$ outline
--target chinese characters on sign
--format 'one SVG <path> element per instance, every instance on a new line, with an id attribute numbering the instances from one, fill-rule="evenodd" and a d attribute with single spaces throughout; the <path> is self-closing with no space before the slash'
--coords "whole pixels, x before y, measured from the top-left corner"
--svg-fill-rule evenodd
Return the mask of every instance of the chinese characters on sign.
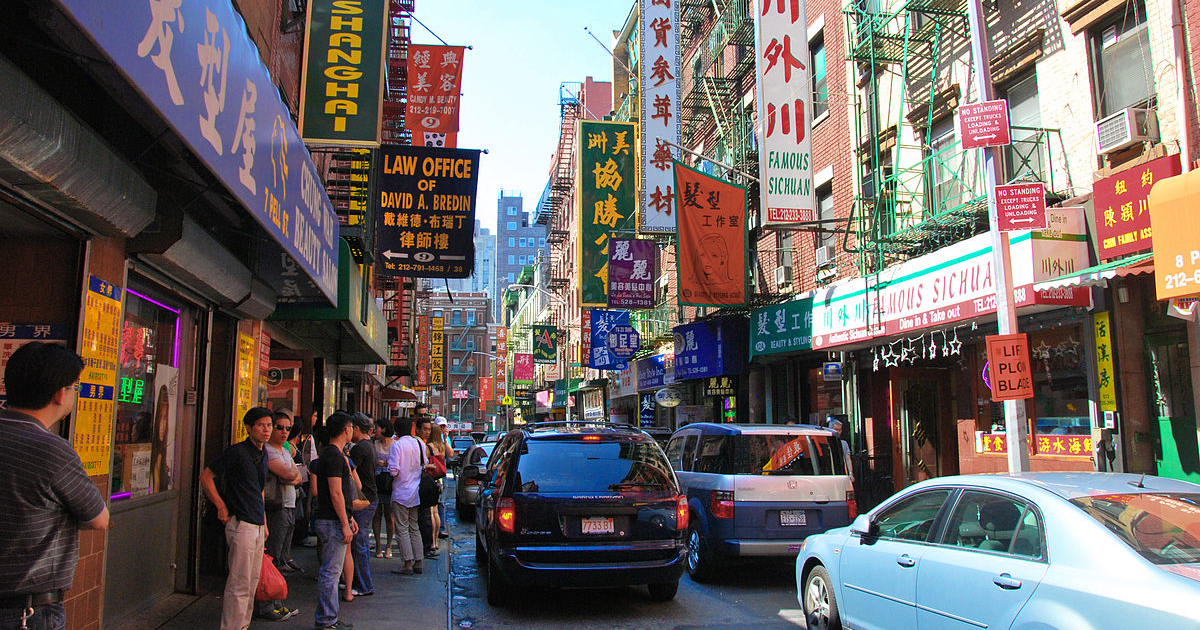
<path id="1" fill-rule="evenodd" d="M 958 112 L 959 136 L 962 140 L 962 149 L 966 150 L 994 146 L 1002 146 L 1010 144 L 1010 131 L 1008 105 L 1006 100 L 995 100 L 961 105 Z"/>
<path id="2" fill-rule="evenodd" d="M 558 330 L 553 326 L 547 326 L 533 325 L 532 330 L 532 361 L 537 364 L 557 364 L 557 356 Z"/>
<path id="3" fill-rule="evenodd" d="M 750 357 L 769 354 L 812 349 L 812 297 L 800 299 L 755 310 L 751 315 L 750 328 Z"/>
<path id="4" fill-rule="evenodd" d="M 459 131 L 459 98 L 461 86 L 464 46 L 442 46 L 410 44 L 408 48 L 408 101 L 404 125 L 413 131 L 414 141 L 421 142 L 426 132 L 446 133 Z"/>
<path id="5" fill-rule="evenodd" d="M 444 317 L 434 316 L 431 319 L 431 331 L 430 335 L 431 343 L 431 352 L 430 385 L 437 386 L 444 384 L 445 367 L 444 362 L 445 355 L 444 351 L 445 347 L 444 330 Z"/>
<path id="6" fill-rule="evenodd" d="M 626 368 L 625 361 L 614 354 L 609 345 L 609 335 L 620 326 L 629 326 L 629 311 L 590 309 L 590 350 L 588 357 L 587 366 L 594 369 L 619 370 Z"/>
<path id="7" fill-rule="evenodd" d="M 417 377 L 416 386 L 424 388 L 430 384 L 431 354 L 431 323 L 429 315 L 419 315 L 418 320 L 417 343 Z"/>
<path id="8" fill-rule="evenodd" d="M 0 322 L 0 375 L 2 375 L 8 360 L 12 353 L 22 346 L 32 341 L 59 343 L 65 344 L 67 339 L 66 330 L 64 326 L 56 324 L 44 324 Z M 2 377 L 0 379 L 0 408 L 6 407 L 6 392 Z"/>
<path id="9" fill-rule="evenodd" d="M 610 239 L 608 287 L 608 305 L 613 308 L 634 309 L 649 309 L 655 307 L 655 281 L 657 277 L 656 259 L 657 249 L 653 240 L 623 239 Z"/>
<path id="10" fill-rule="evenodd" d="M 384 0 L 360 0 L 356 2 L 339 2 L 332 0 L 309 0 L 308 5 L 306 46 L 301 80 L 300 132 L 306 143 L 342 146 L 363 146 L 378 147 L 380 142 L 388 14 L 388 2 Z"/>
<path id="11" fill-rule="evenodd" d="M 89 476 L 109 474 L 111 467 L 111 442 L 114 418 L 122 315 L 122 288 L 90 275 L 85 301 L 79 353 L 84 363 L 74 416 L 72 444 L 82 460 L 84 469 Z"/>
<path id="12" fill-rule="evenodd" d="M 376 207 L 376 273 L 392 276 L 445 278 L 466 278 L 472 274 L 474 262 L 474 235 L 475 201 L 478 180 L 479 150 L 433 149 L 422 147 L 384 145 L 378 152 L 380 165 L 377 178 Z"/>
<path id="13" fill-rule="evenodd" d="M 534 368 L 533 355 L 529 353 L 513 353 L 513 378 L 514 384 L 527 384 L 533 381 L 534 377 Z"/>
<path id="14" fill-rule="evenodd" d="M 1091 457 L 1093 452 L 1092 436 L 1088 435 L 1058 435 L 1038 434 L 1035 439 L 1031 440 L 1036 453 L 1040 455 Z M 1003 433 L 983 433 L 978 435 L 977 442 L 977 452 L 983 454 L 1007 454 L 1007 436 Z"/>
<path id="15" fill-rule="evenodd" d="M 497 398 L 501 398 L 508 394 L 508 383 L 507 360 L 508 353 L 507 343 L 508 333 L 507 328 L 501 327 L 496 329 L 496 353 L 499 358 L 493 361 L 494 377 L 494 386 L 497 392 Z"/>
<path id="16" fill-rule="evenodd" d="M 609 253 L 611 233 L 631 228 L 635 217 L 637 181 L 636 145 L 637 125 L 632 123 L 582 121 L 580 125 L 578 215 L 579 231 L 577 245 L 581 306 L 607 306 Z"/>
<path id="17" fill-rule="evenodd" d="M 760 6 L 762 11 L 755 11 L 756 39 L 756 81 L 759 86 L 759 136 L 761 143 L 759 162 L 762 187 L 761 203 L 764 228 L 813 221 L 815 204 L 812 188 L 811 125 L 812 90 L 810 59 L 806 30 L 805 2 L 762 1 L 753 3 Z"/>
<path id="18" fill-rule="evenodd" d="M 258 336 L 261 332 L 261 321 L 243 320 L 237 324 L 237 338 L 234 409 L 231 421 L 233 444 L 247 439 L 247 431 L 242 419 L 249 410 L 256 405 L 256 386 L 259 372 L 256 365 L 258 355 L 259 341 Z"/>
<path id="19" fill-rule="evenodd" d="M 640 104 L 642 179 L 642 199 L 639 226 L 640 232 L 670 232 L 675 230 L 672 155 L 669 143 L 680 143 L 680 112 L 679 13 L 678 0 L 646 0 L 641 3 L 640 39 L 641 47 L 641 91 Z M 625 307 L 610 302 L 610 307 Z"/>
<path id="20" fill-rule="evenodd" d="M 1098 393 L 1098 403 L 1101 411 L 1116 411 L 1116 395 L 1112 332 L 1109 313 L 1105 311 L 1093 314 Z"/>
<path id="21" fill-rule="evenodd" d="M 1098 256 L 1101 260 L 1113 258 L 1152 248 L 1151 218 L 1148 198 L 1154 183 L 1181 173 L 1180 155 L 1176 154 L 1153 160 L 1096 182 L 1093 186 L 1095 225 L 1099 249 Z"/>
<path id="22" fill-rule="evenodd" d="M 1047 228 L 1046 198 L 1044 184 L 1038 182 L 996 186 L 995 192 L 998 231 L 1039 230 Z"/>
<path id="23" fill-rule="evenodd" d="M 677 197 L 678 275 L 680 302 L 689 305 L 740 305 L 746 302 L 746 274 L 747 230 L 745 224 L 745 189 L 705 174 L 675 161 L 675 183 L 680 193 Z"/>

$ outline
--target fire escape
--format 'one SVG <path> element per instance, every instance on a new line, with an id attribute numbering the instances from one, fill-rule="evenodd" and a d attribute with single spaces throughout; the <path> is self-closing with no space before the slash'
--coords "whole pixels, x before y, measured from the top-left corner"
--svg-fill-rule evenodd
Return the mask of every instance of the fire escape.
<path id="1" fill-rule="evenodd" d="M 546 241 L 550 246 L 550 259 L 547 286 L 551 291 L 562 291 L 568 286 L 572 269 L 566 245 L 573 216 L 576 124 L 580 117 L 581 105 L 578 95 L 572 93 L 568 83 L 560 84 L 560 136 L 553 160 L 553 168 L 535 218 L 537 223 L 548 226 Z"/>

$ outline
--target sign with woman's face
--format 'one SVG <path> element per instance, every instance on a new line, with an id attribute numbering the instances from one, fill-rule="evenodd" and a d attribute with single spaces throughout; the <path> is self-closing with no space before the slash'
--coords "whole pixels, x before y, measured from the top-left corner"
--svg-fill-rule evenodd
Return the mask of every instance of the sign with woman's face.
<path id="1" fill-rule="evenodd" d="M 746 303 L 747 266 L 746 262 L 745 189 L 708 175 L 676 162 L 675 167 L 678 232 L 680 302 L 689 305 L 739 305 Z"/>

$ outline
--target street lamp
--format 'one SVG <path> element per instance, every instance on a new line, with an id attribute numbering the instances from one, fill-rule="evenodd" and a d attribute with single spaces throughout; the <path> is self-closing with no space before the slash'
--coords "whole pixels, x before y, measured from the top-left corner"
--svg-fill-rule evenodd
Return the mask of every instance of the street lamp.
<path id="1" fill-rule="evenodd" d="M 570 332 L 571 324 L 569 319 L 570 315 L 564 311 L 564 318 L 566 322 L 564 329 L 563 347 L 566 348 L 563 375 L 566 380 L 569 389 L 571 379 L 570 342 Z M 506 292 L 511 289 L 530 289 L 538 292 L 552 299 L 560 305 L 565 307 L 569 304 L 567 300 L 539 286 L 527 284 L 510 284 L 505 289 Z M 571 407 L 564 402 L 566 420 L 570 422 L 571 416 Z"/>

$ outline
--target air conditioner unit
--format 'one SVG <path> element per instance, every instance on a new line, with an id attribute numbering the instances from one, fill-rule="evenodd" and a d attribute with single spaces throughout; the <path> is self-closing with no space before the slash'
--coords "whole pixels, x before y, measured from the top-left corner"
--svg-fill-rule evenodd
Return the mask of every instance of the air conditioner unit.
<path id="1" fill-rule="evenodd" d="M 1141 142 L 1158 140 L 1158 129 L 1155 112 L 1151 109 L 1139 108 L 1127 108 L 1121 111 L 1100 120 L 1096 126 L 1099 154 L 1108 154 Z"/>
<path id="2" fill-rule="evenodd" d="M 835 256 L 834 248 L 830 245 L 827 245 L 816 248 L 815 253 L 815 261 L 818 268 L 832 264 Z"/>
<path id="3" fill-rule="evenodd" d="M 775 283 L 777 287 L 791 284 L 792 279 L 792 266 L 780 266 L 775 268 Z"/>

